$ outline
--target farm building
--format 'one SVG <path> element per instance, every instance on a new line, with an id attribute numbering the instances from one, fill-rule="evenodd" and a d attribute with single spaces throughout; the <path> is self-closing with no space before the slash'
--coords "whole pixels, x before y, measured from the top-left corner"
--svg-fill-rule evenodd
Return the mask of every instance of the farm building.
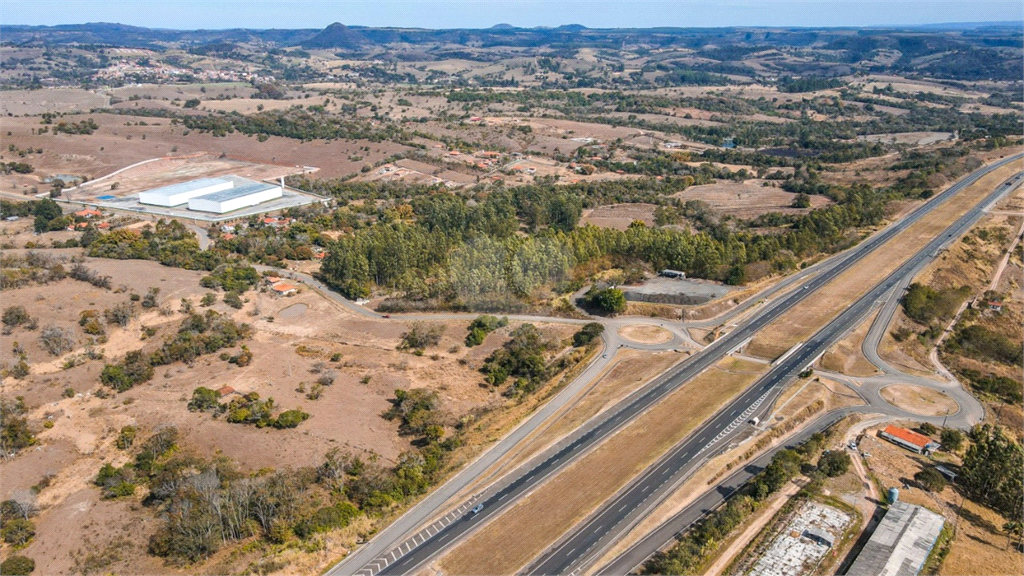
<path id="1" fill-rule="evenodd" d="M 915 452 L 925 454 L 931 453 L 938 449 L 940 445 L 929 438 L 929 437 L 898 426 L 890 425 L 883 430 L 878 434 L 883 438 L 893 443 Z"/>
<path id="2" fill-rule="evenodd" d="M 944 517 L 922 507 L 904 502 L 897 502 L 892 504 L 864 547 L 846 573 L 860 575 L 899 576 L 915 576 L 920 571 L 944 525 Z"/>
<path id="3" fill-rule="evenodd" d="M 167 207 L 178 206 L 187 203 L 190 199 L 201 196 L 231 189 L 235 186 L 234 182 L 225 178 L 203 178 L 147 190 L 139 194 L 139 203 Z"/>
<path id="4" fill-rule="evenodd" d="M 222 214 L 243 208 L 257 205 L 267 201 L 283 197 L 283 189 L 280 185 L 251 181 L 247 181 L 224 190 L 191 198 L 188 202 L 188 209 L 194 211 L 210 212 Z"/>

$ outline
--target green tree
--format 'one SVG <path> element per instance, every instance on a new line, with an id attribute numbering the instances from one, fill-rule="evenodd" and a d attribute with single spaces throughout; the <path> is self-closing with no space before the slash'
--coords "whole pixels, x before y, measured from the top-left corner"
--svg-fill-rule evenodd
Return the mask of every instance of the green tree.
<path id="1" fill-rule="evenodd" d="M 586 296 L 586 300 L 589 305 L 605 313 L 613 315 L 626 311 L 626 301 L 624 293 L 620 289 L 614 288 L 596 289 L 592 287 Z"/>
<path id="2" fill-rule="evenodd" d="M 824 453 L 820 458 L 818 462 L 818 469 L 828 477 L 834 477 L 839 476 L 847 472 L 852 462 L 850 457 L 845 451 L 837 450 L 832 450 Z"/>
<path id="3" fill-rule="evenodd" d="M 964 435 L 960 430 L 949 428 L 942 430 L 940 437 L 941 444 L 948 450 L 952 452 L 959 451 L 963 444 L 964 440 Z"/>
<path id="4" fill-rule="evenodd" d="M 987 424 L 974 426 L 969 435 L 971 444 L 965 453 L 958 478 L 958 483 L 970 497 L 989 506 L 1007 518 L 1017 518 L 1024 503 L 1024 482 L 1019 471 L 1024 469 L 1024 452 L 1019 444 L 1003 432 L 1001 428 Z"/>
<path id="5" fill-rule="evenodd" d="M 914 480 L 924 489 L 930 492 L 937 493 L 945 489 L 946 485 L 946 479 L 940 472 L 933 468 L 926 468 L 914 474 Z"/>

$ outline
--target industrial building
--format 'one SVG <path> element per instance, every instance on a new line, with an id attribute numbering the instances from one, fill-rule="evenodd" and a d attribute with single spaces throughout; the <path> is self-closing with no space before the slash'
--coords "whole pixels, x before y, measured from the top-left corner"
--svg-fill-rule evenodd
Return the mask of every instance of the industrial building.
<path id="1" fill-rule="evenodd" d="M 139 193 L 139 203 L 167 207 L 179 206 L 186 203 L 193 198 L 230 189 L 236 186 L 234 182 L 225 178 L 204 178 L 161 187 Z"/>
<path id="2" fill-rule="evenodd" d="M 919 506 L 909 504 L 905 502 L 897 502 L 892 504 L 864 547 L 848 570 L 846 574 L 861 576 L 916 576 L 922 567 L 937 539 L 944 525 L 944 517 Z"/>
<path id="3" fill-rule="evenodd" d="M 188 199 L 188 209 L 192 211 L 210 212 L 222 214 L 243 208 L 257 205 L 267 201 L 283 197 L 283 187 L 278 185 L 252 181 L 247 181 L 228 189 Z"/>

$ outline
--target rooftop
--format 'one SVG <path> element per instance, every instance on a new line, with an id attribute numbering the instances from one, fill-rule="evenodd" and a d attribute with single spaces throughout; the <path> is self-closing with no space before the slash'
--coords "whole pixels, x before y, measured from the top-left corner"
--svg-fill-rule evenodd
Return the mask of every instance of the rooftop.
<path id="1" fill-rule="evenodd" d="M 923 448 L 932 443 L 932 439 L 927 436 L 912 431 L 908 429 L 892 425 L 888 425 L 882 432 L 909 443 Z"/>
<path id="2" fill-rule="evenodd" d="M 245 181 L 240 183 L 236 182 L 235 187 L 225 190 L 215 192 L 194 198 L 196 200 L 222 202 L 264 191 L 280 187 L 278 185 L 252 181 Z"/>
<path id="3" fill-rule="evenodd" d="M 872 574 L 882 576 L 916 576 L 930 552 L 944 524 L 945 517 L 919 506 L 900 501 L 893 504 L 878 525 L 869 540 L 847 572 L 849 574 Z"/>
<path id="4" fill-rule="evenodd" d="M 230 181 L 224 178 L 202 178 L 146 190 L 145 193 L 166 196 L 171 196 L 194 190 L 201 188 L 229 183 Z"/>

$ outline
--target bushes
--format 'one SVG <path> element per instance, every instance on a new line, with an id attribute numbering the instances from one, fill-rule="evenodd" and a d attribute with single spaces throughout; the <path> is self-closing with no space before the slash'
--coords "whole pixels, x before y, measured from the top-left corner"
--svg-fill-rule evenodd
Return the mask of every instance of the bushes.
<path id="1" fill-rule="evenodd" d="M 225 291 L 243 293 L 255 286 L 259 281 L 259 275 L 253 266 L 226 264 L 217 267 L 211 274 L 204 277 L 200 280 L 201 286 L 211 289 L 221 289 Z"/>
<path id="2" fill-rule="evenodd" d="M 32 573 L 35 568 L 35 563 L 32 559 L 19 555 L 13 555 L 6 560 L 0 563 L 0 574 L 14 576 L 26 576 Z"/>
<path id="3" fill-rule="evenodd" d="M 318 509 L 310 517 L 299 522 L 294 526 L 293 531 L 297 536 L 304 539 L 316 533 L 324 532 L 345 527 L 360 514 L 359 508 L 348 502 L 340 502 L 331 506 L 326 506 Z"/>
<path id="4" fill-rule="evenodd" d="M 219 394 L 214 390 L 204 387 L 198 387 L 193 392 L 192 397 L 187 406 L 189 411 L 211 411 L 222 409 L 219 399 Z"/>
<path id="5" fill-rule="evenodd" d="M 573 336 L 573 345 L 576 347 L 580 347 L 585 346 L 601 335 L 604 330 L 604 325 L 596 322 L 592 322 L 586 324 L 578 331 Z"/>
<path id="6" fill-rule="evenodd" d="M 623 291 L 616 288 L 597 289 L 595 285 L 583 297 L 585 305 L 596 309 L 601 312 L 612 315 L 624 312 L 626 307 L 626 301 Z"/>
<path id="7" fill-rule="evenodd" d="M 512 331 L 510 340 L 489 356 L 481 370 L 486 374 L 486 382 L 497 387 L 502 384 L 510 377 L 516 378 L 515 389 L 526 393 L 531 392 L 548 377 L 548 370 L 542 353 L 548 348 L 536 326 L 526 323 Z"/>
<path id="8" fill-rule="evenodd" d="M 402 350 L 417 350 L 421 351 L 427 347 L 436 346 L 440 341 L 441 337 L 446 327 L 442 325 L 429 326 L 421 322 L 414 322 L 409 331 L 402 334 L 401 339 L 397 349 Z"/>
<path id="9" fill-rule="evenodd" d="M 136 350 L 127 353 L 122 361 L 116 364 L 108 364 L 104 366 L 100 376 L 101 383 L 122 392 L 151 379 L 154 373 L 150 358 L 144 354 L 142 350 Z"/>
<path id="10" fill-rule="evenodd" d="M 283 412 L 279 414 L 272 424 L 274 428 L 280 429 L 289 428 L 294 428 L 304 421 L 309 418 L 309 414 L 297 409 L 291 409 Z"/>
<path id="11" fill-rule="evenodd" d="M 72 332 L 68 329 L 51 325 L 44 328 L 40 334 L 39 342 L 43 349 L 55 356 L 59 356 L 74 349 L 75 343 Z"/>
<path id="12" fill-rule="evenodd" d="M 928 286 L 913 282 L 908 288 L 902 300 L 902 305 L 907 316 L 921 324 L 930 325 L 937 322 L 946 322 L 952 319 L 957 309 L 970 292 L 970 288 L 965 286 L 957 289 L 936 290 Z"/>
<path id="13" fill-rule="evenodd" d="M 956 452 L 963 446 L 964 438 L 964 434 L 959 430 L 951 428 L 947 428 L 942 431 L 940 436 L 940 440 L 943 447 L 952 452 Z"/>
<path id="14" fill-rule="evenodd" d="M 101 487 L 103 497 L 110 499 L 134 495 L 136 487 L 134 482 L 135 476 L 135 471 L 131 464 L 127 464 L 121 468 L 117 468 L 109 463 L 105 463 L 101 468 L 93 482 L 95 485 Z"/>
<path id="15" fill-rule="evenodd" d="M 5 326 L 13 327 L 28 323 L 31 319 L 31 318 L 24 306 L 17 305 L 5 308 L 0 319 Z"/>
<path id="16" fill-rule="evenodd" d="M 110 289 L 111 285 L 111 281 L 110 276 L 103 276 L 80 263 L 77 263 L 70 269 L 69 276 L 73 279 L 86 282 L 100 288 Z"/>
<path id="17" fill-rule="evenodd" d="M 393 406 L 382 414 L 385 419 L 392 420 L 399 420 L 399 433 L 407 435 L 426 435 L 427 430 L 432 426 L 440 425 L 440 418 L 438 412 L 440 401 L 436 392 L 422 388 L 414 388 L 407 391 L 399 389 L 394 390 L 394 399 L 390 400 Z"/>
<path id="18" fill-rule="evenodd" d="M 1005 336 L 980 325 L 971 325 L 957 330 L 951 338 L 945 343 L 945 350 L 950 353 L 961 354 L 983 361 L 988 360 L 1019 366 L 1024 365 L 1024 349 Z"/>
<path id="19" fill-rule="evenodd" d="M 1021 382 L 1007 377 L 990 374 L 984 374 L 978 371 L 970 369 L 964 369 L 959 371 L 962 376 L 969 381 L 972 387 L 979 391 L 993 395 L 1010 404 L 1020 404 L 1024 399 L 1024 393 Z"/>
<path id="20" fill-rule="evenodd" d="M 14 453 L 34 444 L 36 440 L 29 428 L 24 415 L 26 410 L 23 402 L 19 396 L 17 402 L 12 402 L 0 399 L 0 452 L 7 454 Z"/>
<path id="21" fill-rule="evenodd" d="M 297 409 L 284 411 L 275 418 L 272 413 L 276 405 L 272 397 L 261 401 L 259 394 L 254 392 L 233 399 L 226 405 L 218 404 L 218 411 L 228 413 L 227 421 L 231 423 L 246 424 L 252 424 L 259 428 L 271 426 L 279 429 L 296 427 L 302 422 L 309 418 L 309 414 Z"/>
<path id="22" fill-rule="evenodd" d="M 491 315 L 480 315 L 468 327 L 468 333 L 465 340 L 465 346 L 472 347 L 481 344 L 485 338 L 487 334 L 508 324 L 508 317 L 503 317 L 500 319 Z"/>

